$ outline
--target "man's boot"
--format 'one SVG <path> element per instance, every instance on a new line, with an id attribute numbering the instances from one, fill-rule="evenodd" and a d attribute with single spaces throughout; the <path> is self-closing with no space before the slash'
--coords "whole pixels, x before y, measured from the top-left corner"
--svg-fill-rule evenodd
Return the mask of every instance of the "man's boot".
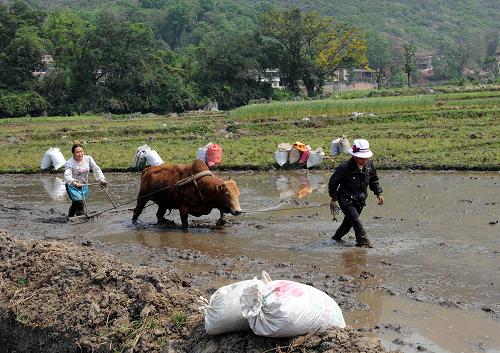
<path id="1" fill-rule="evenodd" d="M 355 233 L 357 243 L 356 246 L 359 247 L 373 248 L 373 246 L 371 242 L 367 237 L 366 231 L 363 229 L 361 229 L 356 232 Z"/>

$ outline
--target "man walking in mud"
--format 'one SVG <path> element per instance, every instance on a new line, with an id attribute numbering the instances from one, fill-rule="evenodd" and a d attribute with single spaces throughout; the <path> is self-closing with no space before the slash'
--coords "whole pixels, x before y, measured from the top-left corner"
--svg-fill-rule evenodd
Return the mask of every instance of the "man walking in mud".
<path id="1" fill-rule="evenodd" d="M 353 157 L 349 160 L 344 162 L 338 166 L 329 181 L 329 194 L 331 198 L 330 208 L 334 216 L 338 211 L 339 205 L 344 215 L 344 219 L 332 238 L 338 242 L 341 242 L 343 237 L 350 231 L 351 227 L 354 228 L 357 246 L 372 248 L 372 244 L 368 238 L 366 232 L 360 218 L 360 215 L 364 207 L 367 196 L 367 190 L 368 186 L 378 198 L 378 204 L 382 205 L 384 201 L 376 170 L 370 158 L 373 154 L 369 148 L 369 141 L 362 139 L 357 139 L 348 151 Z"/>

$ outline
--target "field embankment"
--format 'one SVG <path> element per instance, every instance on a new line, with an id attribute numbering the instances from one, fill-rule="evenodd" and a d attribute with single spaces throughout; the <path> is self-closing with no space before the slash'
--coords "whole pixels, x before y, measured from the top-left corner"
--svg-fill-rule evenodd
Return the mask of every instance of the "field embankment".
<path id="1" fill-rule="evenodd" d="M 287 339 L 276 339 L 256 336 L 250 332 L 239 332 L 216 336 L 208 336 L 204 331 L 203 317 L 197 310 L 197 298 L 200 294 L 209 295 L 191 287 L 188 279 L 182 281 L 177 274 L 164 268 L 136 267 L 124 263 L 112 256 L 98 253 L 88 245 L 84 247 L 62 242 L 19 240 L 0 230 L 0 342 L 5 352 L 31 353 L 34 349 L 50 353 L 73 352 L 180 352 L 200 353 L 235 352 L 312 352 L 385 353 L 378 338 L 368 337 L 351 328 L 341 329 L 333 328 L 324 333 Z"/>
<path id="2" fill-rule="evenodd" d="M 69 159 L 71 145 L 76 141 L 84 143 L 87 153 L 93 156 L 104 170 L 129 170 L 137 147 L 146 143 L 159 152 L 165 163 L 183 163 L 193 161 L 197 148 L 211 142 L 222 144 L 224 151 L 222 167 L 226 169 L 267 169 L 275 165 L 273 153 L 279 143 L 300 141 L 310 145 L 314 149 L 321 146 L 328 155 L 331 140 L 345 134 L 351 142 L 356 138 L 365 138 L 370 141 L 376 165 L 384 169 L 425 169 L 498 170 L 500 165 L 500 90 L 494 86 L 485 91 L 382 97 L 343 98 L 290 102 L 278 102 L 248 105 L 230 112 L 203 113 L 199 112 L 161 116 L 148 114 L 84 116 L 0 119 L 0 147 L 5 158 L 0 161 L 0 172 L 30 173 L 39 171 L 40 161 L 48 147 L 60 147 L 65 157 Z M 344 157 L 337 157 L 323 162 L 322 168 L 329 168 L 339 163 Z"/>

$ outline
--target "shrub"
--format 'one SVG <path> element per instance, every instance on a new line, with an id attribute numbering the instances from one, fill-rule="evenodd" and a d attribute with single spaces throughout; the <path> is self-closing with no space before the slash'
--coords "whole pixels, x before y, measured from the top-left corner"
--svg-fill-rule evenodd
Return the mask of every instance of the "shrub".
<path id="1" fill-rule="evenodd" d="M 5 93 L 0 96 L 0 117 L 17 117 L 29 115 L 34 116 L 38 116 L 48 109 L 49 105 L 45 99 L 42 96 L 35 92 L 26 92 L 24 93 Z"/>

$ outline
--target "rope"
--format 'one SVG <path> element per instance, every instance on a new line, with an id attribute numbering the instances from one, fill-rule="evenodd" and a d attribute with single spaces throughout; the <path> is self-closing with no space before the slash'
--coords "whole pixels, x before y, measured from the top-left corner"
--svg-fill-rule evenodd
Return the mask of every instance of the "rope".
<path id="1" fill-rule="evenodd" d="M 307 209 L 314 208 L 318 208 L 327 206 L 329 204 L 321 204 L 319 205 L 312 205 L 297 207 L 282 208 L 272 209 L 255 210 L 251 211 L 244 211 L 241 213 L 248 214 L 265 212 L 286 211 L 291 210 Z"/>

